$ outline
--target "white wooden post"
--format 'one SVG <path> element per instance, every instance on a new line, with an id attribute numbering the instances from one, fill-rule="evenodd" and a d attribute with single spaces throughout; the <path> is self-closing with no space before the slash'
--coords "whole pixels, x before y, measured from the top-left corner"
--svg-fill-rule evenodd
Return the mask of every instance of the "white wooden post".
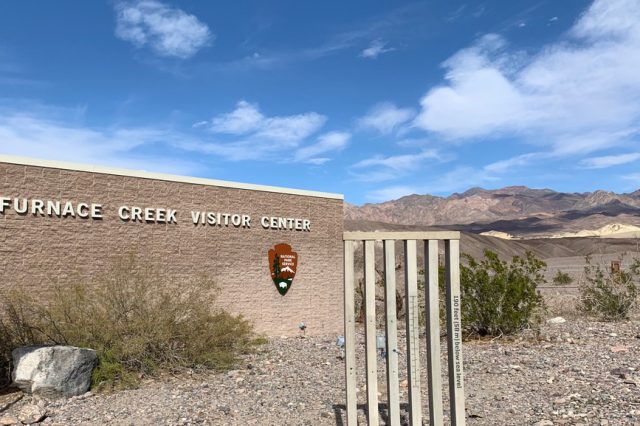
<path id="1" fill-rule="evenodd" d="M 355 314 L 354 291 L 355 286 L 354 277 L 354 256 L 355 242 L 351 241 L 344 241 L 344 308 L 345 358 L 346 408 L 346 412 L 347 426 L 357 426 L 356 366 L 355 347 L 356 343 L 355 324 Z"/>
<path id="2" fill-rule="evenodd" d="M 449 385 L 451 424 L 457 426 L 465 426 L 465 413 L 463 371 L 462 348 L 460 281 L 459 254 L 459 240 L 445 240 L 446 282 L 447 330 L 448 352 Z"/>
<path id="3" fill-rule="evenodd" d="M 441 367 L 440 357 L 441 351 L 440 343 L 439 292 L 439 277 L 438 244 L 438 240 L 429 240 L 424 242 L 425 299 L 427 319 L 426 329 L 427 343 L 427 373 L 429 388 L 428 398 L 429 402 L 430 415 L 429 424 L 432 426 L 439 426 L 443 424 L 443 413 L 442 390 Z"/>
<path id="4" fill-rule="evenodd" d="M 407 359 L 407 364 L 409 407 L 409 417 L 411 426 L 421 426 L 421 401 L 420 378 L 419 347 L 419 316 L 417 286 L 417 262 L 416 255 L 417 247 L 416 240 L 404 240 L 405 262 L 406 327 Z"/>
<path id="5" fill-rule="evenodd" d="M 389 419 L 388 424 L 392 426 L 400 426 L 400 410 L 399 393 L 397 336 L 396 285 L 395 262 L 395 240 L 384 240 L 384 247 L 385 292 L 385 321 L 386 347 L 387 354 L 386 359 L 388 404 L 388 415 Z"/>
<path id="6" fill-rule="evenodd" d="M 379 422 L 378 407 L 377 364 L 377 347 L 376 349 L 377 337 L 375 307 L 375 241 L 370 240 L 365 242 L 364 258 L 365 262 L 365 314 L 366 318 L 365 327 L 366 353 L 366 372 L 367 390 L 368 424 L 371 426 L 378 426 Z"/>

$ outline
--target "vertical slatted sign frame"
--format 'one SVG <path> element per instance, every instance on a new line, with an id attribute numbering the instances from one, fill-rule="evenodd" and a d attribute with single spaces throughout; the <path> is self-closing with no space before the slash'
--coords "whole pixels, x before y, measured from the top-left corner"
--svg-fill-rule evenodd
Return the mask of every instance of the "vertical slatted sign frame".
<path id="1" fill-rule="evenodd" d="M 462 359 L 459 262 L 459 231 L 435 231 L 428 232 L 344 232 L 345 267 L 345 367 L 346 389 L 346 425 L 353 426 L 357 425 L 356 367 L 355 283 L 354 256 L 356 245 L 362 242 L 364 259 L 364 290 L 363 301 L 365 312 L 365 363 L 367 390 L 367 419 L 369 425 L 379 425 L 377 361 L 376 345 L 377 339 L 375 296 L 376 277 L 375 260 L 375 241 L 383 241 L 384 279 L 384 303 L 386 355 L 388 424 L 394 426 L 400 424 L 401 399 L 399 391 L 398 350 L 396 307 L 396 263 L 395 242 L 402 242 L 404 249 L 404 266 L 406 305 L 405 324 L 407 345 L 408 417 L 411 425 L 422 425 L 422 398 L 420 389 L 421 373 L 419 358 L 419 319 L 417 275 L 417 241 L 424 241 L 425 300 L 426 338 L 428 398 L 429 408 L 429 425 L 443 425 L 442 379 L 440 333 L 440 316 L 438 242 L 444 240 L 445 254 L 445 284 L 448 367 L 449 375 L 448 379 L 451 425 L 465 425 L 464 388 Z"/>
<path id="2" fill-rule="evenodd" d="M 348 425 L 357 425 L 357 419 L 356 370 L 356 364 L 355 347 L 356 343 L 355 322 L 355 294 L 354 271 L 354 254 L 356 242 L 352 241 L 344 241 L 344 277 L 345 281 L 344 292 L 344 305 L 345 309 L 344 313 L 345 353 L 345 380 L 347 400 L 346 401 L 346 416 Z"/>
<path id="3" fill-rule="evenodd" d="M 387 380 L 388 406 L 388 424 L 392 426 L 400 426 L 399 378 L 398 373 L 397 322 L 396 316 L 397 308 L 396 292 L 395 257 L 395 240 L 384 240 L 384 247 L 385 295 L 385 318 L 386 348 L 387 354 L 386 358 Z"/>
<path id="4" fill-rule="evenodd" d="M 375 241 L 365 241 L 364 246 L 365 276 L 365 289 L 364 293 L 365 315 L 366 376 L 367 388 L 367 411 L 368 425 L 375 426 L 379 425 L 378 404 L 377 369 L 377 355 L 376 346 L 377 340 L 375 306 Z"/>

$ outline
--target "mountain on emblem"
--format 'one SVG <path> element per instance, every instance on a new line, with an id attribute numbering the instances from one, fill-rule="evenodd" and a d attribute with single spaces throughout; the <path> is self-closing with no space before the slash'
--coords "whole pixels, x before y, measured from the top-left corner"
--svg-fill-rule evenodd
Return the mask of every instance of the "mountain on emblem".
<path id="1" fill-rule="evenodd" d="M 297 253 L 293 251 L 290 245 L 282 243 L 283 244 L 278 244 L 272 249 L 270 249 L 268 253 L 271 277 L 279 293 L 284 296 L 291 286 L 296 273 L 298 257 Z"/>

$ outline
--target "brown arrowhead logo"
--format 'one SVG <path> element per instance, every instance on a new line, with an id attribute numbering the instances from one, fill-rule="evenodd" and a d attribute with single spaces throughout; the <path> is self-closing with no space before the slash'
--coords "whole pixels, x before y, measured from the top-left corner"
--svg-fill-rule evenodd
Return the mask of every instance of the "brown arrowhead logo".
<path id="1" fill-rule="evenodd" d="M 268 252 L 271 276 L 274 283 L 279 293 L 284 296 L 291 286 L 296 273 L 298 257 L 297 253 L 293 251 L 290 245 L 282 243 L 283 244 L 278 244 Z"/>

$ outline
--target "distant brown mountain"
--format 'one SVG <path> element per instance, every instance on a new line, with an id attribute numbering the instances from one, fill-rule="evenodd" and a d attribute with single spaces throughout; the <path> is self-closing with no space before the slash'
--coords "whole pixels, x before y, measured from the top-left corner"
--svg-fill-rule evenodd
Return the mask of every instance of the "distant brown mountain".
<path id="1" fill-rule="evenodd" d="M 546 189 L 533 189 L 522 186 L 512 186 L 500 189 L 492 190 L 473 188 L 461 194 L 455 193 L 448 197 L 440 197 L 428 195 L 409 195 L 396 200 L 375 204 L 366 204 L 359 207 L 346 203 L 344 210 L 346 220 L 364 220 L 406 225 L 441 226 L 476 233 L 491 231 L 499 231 L 522 237 L 545 237 L 556 233 L 595 229 L 613 223 L 618 223 L 640 226 L 640 190 L 626 194 L 618 194 L 601 190 L 583 193 L 564 193 Z"/>

